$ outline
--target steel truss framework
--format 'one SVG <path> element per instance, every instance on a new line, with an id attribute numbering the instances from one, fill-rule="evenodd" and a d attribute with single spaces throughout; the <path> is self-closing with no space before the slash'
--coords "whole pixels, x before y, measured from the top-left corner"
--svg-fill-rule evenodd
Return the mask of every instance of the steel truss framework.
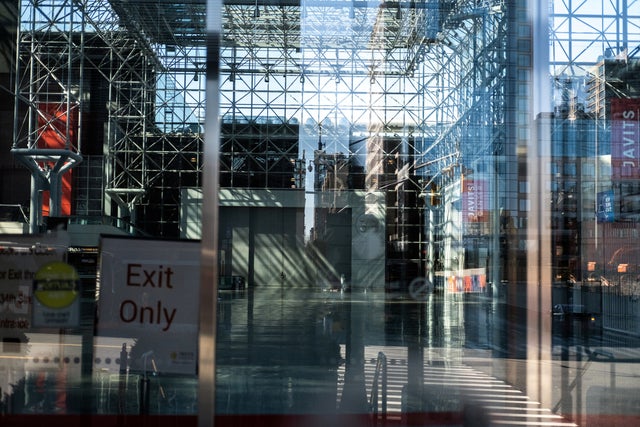
<path id="1" fill-rule="evenodd" d="M 201 121 L 204 103 L 204 83 L 205 39 L 204 27 L 205 9 L 203 2 L 184 2 L 168 5 L 99 0 L 23 0 L 21 4 L 16 69 L 16 108 L 13 153 L 32 170 L 33 179 L 31 224 L 34 232 L 41 222 L 40 192 L 51 190 L 51 216 L 59 215 L 57 204 L 62 197 L 61 176 L 89 155 L 103 155 L 105 194 L 102 204 L 105 214 L 128 218 L 145 228 L 144 221 L 154 225 L 153 233 L 163 235 L 166 230 L 177 229 L 178 217 L 177 187 L 181 185 L 200 185 L 200 159 L 202 148 Z M 46 139 L 55 141 L 57 146 L 47 145 Z M 75 214 L 87 213 L 76 209 Z"/>
<path id="2" fill-rule="evenodd" d="M 553 79 L 555 108 L 566 106 L 569 98 L 574 108 L 583 108 L 589 110 L 585 86 L 596 73 L 595 65 L 603 59 L 637 57 L 640 50 L 640 0 L 554 0 L 549 2 L 550 16 L 550 49 L 551 67 L 550 72 Z"/>
<path id="3" fill-rule="evenodd" d="M 504 1 L 471 1 L 381 2 L 374 7 L 359 1 L 323 1 L 263 3 L 234 0 L 225 3 L 222 61 L 222 118 L 235 126 L 228 136 L 231 140 L 244 132 L 239 126 L 244 122 L 280 123 L 284 132 L 299 133 L 299 146 L 295 152 L 276 146 L 275 154 L 287 160 L 293 156 L 311 161 L 320 140 L 324 151 L 366 157 L 373 175 L 376 152 L 382 157 L 389 148 L 380 143 L 393 134 L 408 141 L 416 174 L 432 177 L 449 166 L 463 163 L 469 168 L 483 156 L 499 154 L 505 137 L 503 128 L 506 24 Z M 55 189 L 56 177 L 92 152 L 83 136 L 87 98 L 91 95 L 89 71 L 97 72 L 106 83 L 108 125 L 105 167 L 107 194 L 105 212 L 134 215 L 135 207 L 151 202 L 149 188 L 176 186 L 165 172 L 174 171 L 184 175 L 185 164 L 197 177 L 202 140 L 199 127 L 204 99 L 202 85 L 194 82 L 204 70 L 204 3 L 198 1 L 159 6 L 153 2 L 136 6 L 129 2 L 93 0 L 22 1 L 16 83 L 18 106 L 13 152 L 33 171 L 37 190 Z M 592 61 L 593 51 L 634 49 L 639 4 L 637 0 L 602 1 L 595 17 L 589 2 L 551 1 L 553 73 L 581 74 Z M 61 151 L 43 153 L 39 141 L 47 129 L 61 137 Z M 41 105 L 58 104 L 56 116 L 42 111 Z M 598 37 L 575 30 L 579 28 L 600 28 Z M 272 130 L 265 128 L 260 137 L 268 141 Z M 242 162 L 237 160 L 228 166 L 230 174 Z M 234 157 L 258 154 L 248 149 Z M 187 25 L 177 18 L 187 16 Z M 306 181 L 298 175 L 298 186 Z"/>
<path id="4" fill-rule="evenodd" d="M 610 151 L 606 144 L 610 130 L 608 101 L 612 98 L 631 98 L 635 96 L 629 89 L 638 87 L 633 78 L 626 77 L 623 83 L 619 78 L 609 79 L 604 76 L 603 69 L 631 66 L 636 63 L 640 53 L 640 0 L 634 0 L 555 0 L 549 2 L 550 14 L 550 56 L 555 118 L 552 131 L 556 140 L 564 142 L 554 147 L 554 161 L 560 165 L 573 162 L 578 150 L 589 162 L 591 158 L 595 162 L 594 167 L 600 169 L 598 157 Z M 582 136 L 578 144 L 564 140 L 566 129 L 576 128 L 576 119 L 582 119 Z M 605 179 L 591 183 L 598 192 L 610 184 Z M 595 195 L 581 194 L 585 200 L 591 198 L 591 204 L 595 204 Z M 555 186 L 561 190 L 567 185 L 558 181 Z M 585 176 L 582 185 L 589 184 Z M 582 205 L 588 210 L 589 202 Z M 555 196 L 561 198 L 562 190 Z M 574 177 L 566 177 L 570 182 Z"/>
<path id="5" fill-rule="evenodd" d="M 395 254 L 400 258 L 424 263 L 425 245 L 421 206 L 417 195 L 458 182 L 462 173 L 492 171 L 498 168 L 493 164 L 504 154 L 508 22 L 505 1 L 396 1 L 375 3 L 336 0 L 268 3 L 225 1 L 221 63 L 221 110 L 223 117 L 222 184 L 249 183 L 250 165 L 263 164 L 263 173 L 283 173 L 277 162 L 302 162 L 310 167 L 287 168 L 292 186 L 338 191 L 347 186 L 323 184 L 323 177 L 337 177 L 330 169 L 342 169 L 345 159 L 364 169 L 363 187 L 368 190 L 395 190 L 394 197 L 387 197 L 387 208 L 396 212 L 387 217 L 387 231 L 393 242 L 387 256 L 409 246 L 411 253 Z M 460 241 L 463 230 L 453 229 L 454 218 L 448 222 L 441 218 L 435 234 Z M 298 146 L 281 145 L 282 134 L 299 135 Z M 270 186 L 274 178 L 248 184 Z M 305 171 L 314 171 L 315 175 L 304 177 Z M 440 256 L 431 252 L 432 259 Z"/>
<path id="6" fill-rule="evenodd" d="M 610 254 L 627 244 L 629 233 L 636 233 L 640 208 L 632 202 L 638 192 L 636 180 L 622 181 L 611 174 L 613 145 L 611 101 L 616 98 L 627 99 L 637 98 L 639 85 L 636 69 L 640 56 L 640 0 L 556 0 L 550 3 L 550 24 L 551 74 L 554 99 L 554 117 L 552 131 L 553 145 L 550 164 L 553 171 L 551 208 L 553 245 L 560 249 L 552 256 L 553 276 L 557 283 L 581 283 L 583 289 L 594 289 L 617 281 L 618 285 L 611 294 L 626 295 L 633 289 L 625 281 L 634 274 L 619 273 L 607 264 Z M 638 329 L 632 311 L 603 299 L 602 308 L 603 326 L 632 331 Z M 614 223 L 602 223 L 600 194 L 613 189 L 617 206 Z M 608 238 L 600 240 L 600 236 L 620 236 L 619 240 Z"/>
<path id="7" fill-rule="evenodd" d="M 383 2 L 376 5 L 355 1 L 306 1 L 299 5 L 280 2 L 276 5 L 247 2 L 229 2 L 225 4 L 222 59 L 222 120 L 239 125 L 251 122 L 277 123 L 281 126 L 300 125 L 300 157 L 313 153 L 320 140 L 322 150 L 354 156 L 370 156 L 377 152 L 384 155 L 388 148 L 353 142 L 363 139 L 374 144 L 392 136 L 403 138 L 412 145 L 407 152 L 426 175 L 459 161 L 463 155 L 471 158 L 493 153 L 505 135 L 501 129 L 504 99 L 505 49 L 506 24 L 503 1 L 463 1 Z M 243 132 L 237 128 L 228 135 L 232 140 Z M 242 164 L 237 161 L 228 164 L 230 174 L 237 172 L 231 164 Z M 247 150 L 234 156 L 251 156 L 253 152 Z M 258 138 L 270 138 L 266 133 Z"/>
<path id="8" fill-rule="evenodd" d="M 595 64 L 603 57 L 612 57 L 626 52 L 630 53 L 640 48 L 640 0 L 554 0 L 549 2 L 551 20 L 550 27 L 550 43 L 552 68 L 550 73 L 554 76 L 580 76 L 588 73 Z"/>
<path id="9" fill-rule="evenodd" d="M 505 135 L 506 18 L 504 1 L 444 0 L 382 2 L 374 6 L 360 1 L 324 1 L 261 3 L 232 0 L 224 4 L 221 62 L 221 107 L 225 139 L 231 149 L 221 171 L 233 177 L 247 172 L 242 165 L 259 165 L 268 178 L 258 185 L 316 186 L 313 177 L 304 177 L 306 161 L 313 165 L 317 151 L 358 160 L 365 171 L 367 189 L 388 188 L 398 182 L 409 182 L 417 192 L 446 176 L 441 171 L 464 164 L 467 170 L 501 152 Z M 85 123 L 91 108 L 88 100 L 97 98 L 96 83 L 106 94 L 104 150 L 105 188 L 104 212 L 139 223 L 136 213 L 157 224 L 176 223 L 178 196 L 171 192 L 182 185 L 200 186 L 201 118 L 204 99 L 202 80 L 198 78 L 204 67 L 204 2 L 165 3 L 94 0 L 22 1 L 21 28 L 18 50 L 16 96 L 26 114 L 17 114 L 14 152 L 34 170 L 36 192 L 50 188 L 54 169 L 42 162 L 39 144 L 45 127 L 51 127 L 64 142 L 63 168 L 71 168 L 85 156 L 103 152 L 87 143 Z M 43 121 L 40 104 L 55 103 L 62 114 Z M 390 158 L 400 159 L 393 170 L 380 166 Z M 292 145 L 282 144 L 282 134 L 298 138 Z M 262 143 L 247 146 L 248 136 Z M 275 178 L 284 171 L 293 179 Z M 296 167 L 282 168 L 293 161 Z"/>

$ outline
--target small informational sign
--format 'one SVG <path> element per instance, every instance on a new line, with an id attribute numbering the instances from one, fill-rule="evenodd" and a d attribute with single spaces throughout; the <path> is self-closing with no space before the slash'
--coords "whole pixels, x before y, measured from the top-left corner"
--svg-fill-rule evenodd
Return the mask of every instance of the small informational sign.
<path id="1" fill-rule="evenodd" d="M 18 337 L 30 331 L 33 325 L 32 320 L 34 304 L 33 291 L 33 284 L 38 272 L 43 266 L 52 262 L 62 262 L 67 248 L 65 239 L 56 235 L 38 236 L 0 236 L 0 333 L 4 338 Z"/>
<path id="2" fill-rule="evenodd" d="M 425 277 L 417 277 L 410 282 L 409 287 L 409 292 L 411 297 L 415 300 L 424 300 L 428 299 L 429 295 L 433 293 L 433 286 L 429 279 Z"/>
<path id="3" fill-rule="evenodd" d="M 33 325 L 37 327 L 62 328 L 79 327 L 80 298 L 79 277 L 74 267 L 63 261 L 53 261 L 43 265 L 36 271 L 33 282 Z"/>
<path id="4" fill-rule="evenodd" d="M 97 335 L 101 337 L 117 337 L 127 341 L 131 339 L 135 342 L 131 351 L 132 370 L 162 373 L 196 374 L 198 335 L 198 311 L 200 242 L 194 241 L 171 241 L 114 237 L 102 237 L 100 247 Z"/>

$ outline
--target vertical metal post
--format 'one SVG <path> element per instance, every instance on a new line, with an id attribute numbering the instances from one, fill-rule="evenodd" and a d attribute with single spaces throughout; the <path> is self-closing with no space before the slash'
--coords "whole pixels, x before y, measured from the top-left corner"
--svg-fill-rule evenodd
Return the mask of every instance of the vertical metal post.
<path id="1" fill-rule="evenodd" d="M 128 364 L 128 359 L 127 344 L 123 342 L 120 354 L 119 380 L 118 393 L 118 414 L 120 415 L 125 413 L 125 409 L 126 395 L 125 397 L 126 390 L 128 370 L 127 366 Z"/>
<path id="2" fill-rule="evenodd" d="M 207 0 L 207 67 L 205 132 L 206 142 L 204 149 L 202 228 L 202 236 L 199 321 L 200 326 L 199 339 L 198 404 L 198 427 L 212 427 L 215 423 L 215 397 L 216 345 L 218 274 L 218 202 L 220 130 L 219 115 L 219 74 L 222 0 Z"/>
<path id="3" fill-rule="evenodd" d="M 39 175 L 33 172 L 32 171 L 31 180 L 30 214 L 29 212 L 30 218 L 29 231 L 32 235 L 38 233 L 40 224 L 42 218 L 41 205 L 42 204 L 41 197 L 41 191 L 40 183 L 41 181 Z"/>
<path id="4" fill-rule="evenodd" d="M 147 376 L 145 371 L 145 375 L 139 380 L 139 415 L 149 415 L 150 397 L 150 380 Z"/>

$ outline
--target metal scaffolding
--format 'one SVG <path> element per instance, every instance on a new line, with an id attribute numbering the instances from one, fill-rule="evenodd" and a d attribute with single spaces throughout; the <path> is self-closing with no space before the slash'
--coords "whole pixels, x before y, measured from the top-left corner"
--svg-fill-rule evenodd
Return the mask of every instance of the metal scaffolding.
<path id="1" fill-rule="evenodd" d="M 99 197 L 102 214 L 124 219 L 153 234 L 172 236 L 177 228 L 179 207 L 178 186 L 200 186 L 204 94 L 205 32 L 205 5 L 202 1 L 174 4 L 96 0 L 23 0 L 20 5 L 20 24 L 17 51 L 15 90 L 16 102 L 13 154 L 32 171 L 31 225 L 34 232 L 43 224 L 43 211 L 50 216 L 89 214 L 87 198 Z M 73 167 L 75 182 L 90 180 L 97 175 L 103 176 L 102 195 L 73 194 L 70 171 Z M 73 197 L 84 202 L 61 210 L 60 206 Z M 81 161 L 90 157 L 89 167 L 83 169 Z M 98 175 L 93 169 L 100 164 L 103 172 Z"/>
<path id="2" fill-rule="evenodd" d="M 368 2 L 343 0 L 262 2 L 233 0 L 224 3 L 221 51 L 221 184 L 228 187 L 305 189 L 309 206 L 321 201 L 315 192 L 351 189 L 387 192 L 388 256 L 422 265 L 428 257 L 433 263 L 445 246 L 458 247 L 466 234 L 488 233 L 487 226 L 457 227 L 454 212 L 444 215 L 442 206 L 432 209 L 437 217 L 430 231 L 440 246 L 425 250 L 425 193 L 447 188 L 450 201 L 460 197 L 458 186 L 463 176 L 486 182 L 486 191 L 503 191 L 488 184 L 490 175 L 505 158 L 507 78 L 507 36 L 510 23 L 505 0 L 444 0 Z M 16 122 L 13 153 L 33 170 L 32 229 L 42 224 L 42 192 L 51 191 L 50 216 L 96 214 L 98 204 L 103 215 L 116 217 L 158 236 L 177 236 L 181 187 L 201 187 L 202 120 L 204 116 L 205 2 L 134 2 L 111 0 L 22 1 L 16 70 Z M 66 212 L 57 210 L 56 204 L 72 197 L 56 186 L 73 167 L 76 204 Z M 89 192 L 98 165 L 102 165 L 102 191 Z"/>
<path id="3" fill-rule="evenodd" d="M 304 188 L 308 192 L 346 189 L 383 190 L 387 195 L 387 257 L 422 265 L 425 261 L 424 194 L 460 182 L 462 174 L 475 173 L 478 180 L 488 180 L 488 173 L 498 169 L 495 163 L 504 159 L 505 127 L 508 18 L 504 1 L 391 1 L 376 3 L 336 0 L 332 1 L 280 2 L 227 1 L 224 7 L 221 61 L 222 163 L 222 185 L 267 188 L 274 186 Z M 463 230 L 454 229 L 455 217 L 447 222 L 441 214 L 433 226 L 440 245 L 444 245 L 442 234 L 448 235 L 448 246 L 460 246 Z M 336 181 L 347 168 L 350 182 L 327 183 L 327 178 Z M 438 259 L 442 246 L 425 256 Z M 322 209 L 321 199 L 309 202 Z M 488 232 L 478 226 L 472 233 Z"/>
<path id="4" fill-rule="evenodd" d="M 521 4 L 502 0 L 444 0 L 367 2 L 342 0 L 269 2 L 245 0 L 231 0 L 224 3 L 221 53 L 222 185 L 264 188 L 315 188 L 329 157 L 349 163 L 350 187 L 372 190 L 400 187 L 423 194 L 475 173 L 476 178 L 500 169 L 510 154 L 505 149 L 509 135 L 508 98 L 516 89 L 508 76 L 509 34 L 517 34 L 516 21 L 509 13 Z M 68 214 L 60 205 L 65 201 L 62 178 L 73 167 L 76 180 L 95 175 L 95 165 L 102 163 L 104 196 L 75 195 L 77 200 L 100 198 L 101 213 L 125 219 L 156 234 L 170 235 L 178 222 L 179 186 L 200 187 L 206 44 L 204 1 L 173 2 L 104 0 L 22 0 L 21 5 L 15 81 L 16 107 L 13 153 L 33 172 L 31 221 L 34 228 L 42 223 L 42 192 L 51 192 L 49 216 Z M 552 74 L 569 73 L 592 62 L 589 52 L 610 48 L 616 53 L 636 43 L 637 0 L 602 2 L 598 17 L 592 18 L 584 3 L 550 2 Z M 599 19 L 617 34 L 614 40 L 605 30 L 587 43 L 571 28 Z M 77 203 L 71 213 L 79 215 L 97 212 Z M 491 192 L 508 191 L 495 185 Z"/>
<path id="5" fill-rule="evenodd" d="M 52 13 L 52 3 L 39 2 L 21 7 L 16 67 L 15 91 L 16 95 L 13 152 L 17 159 L 30 170 L 32 175 L 31 220 L 32 227 L 39 223 L 41 218 L 42 190 L 49 190 L 51 196 L 50 213 L 55 216 L 60 215 L 62 196 L 62 175 L 81 161 L 79 137 L 80 122 L 79 107 L 83 94 L 81 80 L 83 62 L 82 51 L 75 34 L 82 34 L 83 23 L 78 17 L 71 2 L 61 2 L 55 5 L 57 13 Z"/>

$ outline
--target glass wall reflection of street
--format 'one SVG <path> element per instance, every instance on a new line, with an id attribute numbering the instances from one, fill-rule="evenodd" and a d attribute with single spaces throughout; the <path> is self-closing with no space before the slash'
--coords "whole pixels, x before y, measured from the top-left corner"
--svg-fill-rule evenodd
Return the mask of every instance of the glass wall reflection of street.
<path id="1" fill-rule="evenodd" d="M 371 290 L 346 292 L 298 287 L 271 287 L 236 291 L 222 291 L 219 300 L 218 367 L 216 407 L 220 414 L 232 415 L 265 414 L 291 415 L 368 414 L 375 405 L 380 421 L 404 423 L 427 419 L 462 425 L 469 413 L 479 414 L 494 422 L 507 422 L 525 416 L 539 423 L 550 421 L 563 425 L 576 425 L 556 414 L 561 409 L 566 414 L 585 412 L 585 405 L 603 400 L 603 395 L 634 386 L 630 376 L 640 355 L 639 340 L 605 332 L 590 317 L 553 314 L 553 357 L 545 363 L 558 381 L 553 390 L 554 408 L 545 408 L 506 382 L 512 371 L 526 374 L 526 343 L 510 342 L 511 334 L 526 336 L 526 327 L 508 321 L 505 314 L 514 308 L 496 301 L 485 294 L 447 295 L 437 290 L 419 302 L 407 296 Z M 380 364 L 381 356 L 384 363 L 386 378 L 382 379 Z"/>

